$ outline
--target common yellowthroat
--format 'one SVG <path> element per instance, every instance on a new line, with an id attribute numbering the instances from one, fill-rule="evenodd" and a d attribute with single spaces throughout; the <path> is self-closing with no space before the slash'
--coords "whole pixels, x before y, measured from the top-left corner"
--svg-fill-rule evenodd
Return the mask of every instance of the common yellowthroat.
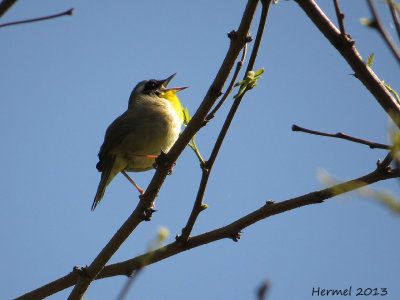
<path id="1" fill-rule="evenodd" d="M 156 79 L 145 80 L 137 84 L 130 95 L 128 107 L 124 113 L 111 123 L 106 132 L 103 145 L 101 146 L 99 154 L 99 161 L 96 166 L 101 175 L 101 179 L 91 209 L 94 210 L 104 195 L 105 189 L 117 174 L 121 172 L 138 190 L 142 195 L 144 191 L 130 178 L 126 172 L 137 172 L 146 171 L 152 169 L 156 158 L 162 152 L 168 152 L 177 139 L 181 130 L 183 119 L 183 109 L 176 95 L 177 92 L 188 87 L 171 88 L 167 88 L 167 85 L 176 74 L 173 75 L 164 80 L 154 80 Z"/>

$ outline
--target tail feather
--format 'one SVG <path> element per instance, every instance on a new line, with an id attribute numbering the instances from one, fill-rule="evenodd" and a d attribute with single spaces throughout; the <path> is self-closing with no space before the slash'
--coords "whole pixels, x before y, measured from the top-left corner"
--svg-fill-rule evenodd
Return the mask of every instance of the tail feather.
<path id="1" fill-rule="evenodd" d="M 115 170 L 114 165 L 115 160 L 115 156 L 113 156 L 105 162 L 103 164 L 101 179 L 98 188 L 92 205 L 91 210 L 94 211 L 94 210 L 103 197 L 107 186 L 112 180 L 119 172 L 121 170 Z"/>

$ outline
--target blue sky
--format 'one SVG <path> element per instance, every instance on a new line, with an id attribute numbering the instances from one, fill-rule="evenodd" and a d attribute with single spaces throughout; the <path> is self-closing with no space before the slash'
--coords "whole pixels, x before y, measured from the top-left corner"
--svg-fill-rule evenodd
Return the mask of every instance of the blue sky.
<path id="1" fill-rule="evenodd" d="M 99 1 L 95 4 L 83 1 L 48 1 L 18 1 L 2 19 L 1 23 L 57 13 L 74 7 L 74 16 L 0 29 L 1 84 L 0 155 L 3 159 L 0 178 L 0 232 L 2 265 L 0 299 L 13 298 L 67 274 L 75 265 L 82 266 L 90 263 L 136 206 L 137 193 L 123 176 L 118 175 L 107 189 L 104 199 L 94 213 L 90 209 L 100 176 L 95 167 L 98 152 L 108 125 L 126 109 L 130 92 L 139 80 L 165 77 L 178 72 L 171 85 L 191 87 L 180 93 L 181 102 L 193 114 L 201 102 L 223 59 L 229 44 L 226 33 L 238 27 L 246 1 Z M 238 112 L 215 164 L 204 200 L 210 207 L 198 218 L 193 234 L 199 234 L 227 224 L 263 205 L 268 198 L 280 201 L 322 188 L 317 178 L 318 170 L 324 169 L 333 176 L 346 180 L 369 173 L 385 152 L 344 141 L 291 132 L 291 124 L 333 133 L 338 131 L 385 144 L 390 123 L 382 108 L 356 78 L 344 60 L 315 27 L 294 1 L 281 1 L 271 7 L 264 38 L 255 68 L 266 68 L 258 87 L 248 93 Z M 376 202 L 362 198 L 354 193 L 269 218 L 245 229 L 239 242 L 223 240 L 175 256 L 145 269 L 130 291 L 128 299 L 255 299 L 255 290 L 265 280 L 272 282 L 268 299 L 310 299 L 313 287 L 342 289 L 347 288 L 388 288 L 386 299 L 400 299 L 399 276 L 400 218 Z M 170 243 L 185 224 L 191 210 L 201 175 L 196 157 L 188 147 L 178 160 L 173 175 L 168 177 L 156 201 L 156 211 L 151 222 L 142 223 L 110 261 L 122 261 L 143 253 L 161 225 L 171 230 Z M 358 19 L 370 16 L 365 1 L 341 1 L 347 30 L 356 41 L 356 47 L 364 58 L 375 52 L 374 70 L 379 78 L 400 91 L 398 65 L 376 32 L 362 26 Z M 230 98 L 213 121 L 196 136 L 197 142 L 204 157 L 208 157 L 232 99 Z M 85 295 L 85 299 L 115 299 L 127 279 L 123 276 L 94 282 Z M 145 189 L 155 171 L 131 174 L 139 185 Z M 399 194 L 398 181 L 392 180 L 372 186 Z M 332 1 L 318 1 L 326 14 L 336 23 Z M 390 34 L 395 35 L 384 6 L 377 2 Z M 48 299 L 66 299 L 69 289 Z M 256 22 L 251 31 L 255 36 Z"/>

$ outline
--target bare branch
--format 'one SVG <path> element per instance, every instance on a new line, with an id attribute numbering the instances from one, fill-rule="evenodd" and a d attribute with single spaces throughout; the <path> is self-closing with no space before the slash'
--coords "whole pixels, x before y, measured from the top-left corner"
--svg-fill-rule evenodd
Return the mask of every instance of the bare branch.
<path id="1" fill-rule="evenodd" d="M 397 59 L 398 63 L 400 63 L 400 53 L 399 51 L 390 37 L 384 28 L 372 0 L 367 0 L 372 14 L 374 19 L 373 20 L 372 25 L 369 26 L 375 28 L 380 32 L 380 33 L 391 50 Z"/>
<path id="2" fill-rule="evenodd" d="M 138 276 L 143 270 L 143 268 L 138 268 L 134 273 L 129 276 L 128 280 L 124 286 L 120 294 L 117 298 L 117 300 L 124 300 L 133 284 L 136 280 Z"/>
<path id="3" fill-rule="evenodd" d="M 260 0 L 260 1 L 262 5 L 262 10 L 259 24 L 256 37 L 253 48 L 246 71 L 246 73 L 254 69 L 255 60 L 256 60 L 258 54 L 258 50 L 260 46 L 264 30 L 268 15 L 270 5 L 271 5 L 272 0 Z"/>
<path id="4" fill-rule="evenodd" d="M 388 3 L 389 9 L 391 13 L 393 21 L 395 25 L 396 30 L 398 35 L 399 41 L 400 39 L 400 23 L 396 10 L 394 6 L 393 0 L 388 0 Z"/>
<path id="5" fill-rule="evenodd" d="M 388 145 L 373 142 L 366 140 L 361 139 L 347 135 L 341 132 L 339 132 L 335 134 L 333 134 L 317 131 L 312 130 L 300 127 L 294 124 L 293 126 L 292 124 L 292 131 L 298 131 L 316 135 L 331 137 L 343 139 L 362 144 L 369 146 L 372 149 L 376 148 L 390 150 L 392 147 Z"/>
<path id="6" fill-rule="evenodd" d="M 395 158 L 396 154 L 397 153 L 399 149 L 398 150 L 395 146 L 386 156 L 383 161 L 378 160 L 377 167 L 380 168 L 389 168 L 390 166 L 390 165 Z"/>
<path id="7" fill-rule="evenodd" d="M 258 300 L 266 300 L 266 296 L 268 291 L 270 287 L 270 282 L 268 281 L 264 281 L 259 288 L 258 287 L 257 294 Z"/>
<path id="8" fill-rule="evenodd" d="M 345 37 L 346 35 L 344 24 L 344 15 L 340 10 L 339 4 L 338 0 L 334 0 L 335 9 L 337 17 L 340 30 L 342 37 Z"/>
<path id="9" fill-rule="evenodd" d="M 238 76 L 243 64 L 246 55 L 247 49 L 247 45 L 246 43 L 243 49 L 241 59 L 237 63 L 235 71 L 230 83 L 222 98 L 221 99 L 214 108 L 207 116 L 205 120 L 207 122 L 214 118 L 216 113 L 228 97 L 230 94 L 233 88 Z"/>
<path id="10" fill-rule="evenodd" d="M 0 28 L 3 27 L 9 26 L 22 24 L 29 23 L 46 20 L 60 17 L 68 15 L 73 15 L 73 8 L 70 9 L 64 12 L 48 16 L 37 18 L 25 20 L 18 21 L 0 24 Z"/>
<path id="11" fill-rule="evenodd" d="M 0 4 L 0 17 L 2 17 L 11 7 L 13 5 L 18 1 L 16 0 L 3 0 Z"/>
<path id="12" fill-rule="evenodd" d="M 390 93 L 385 86 L 372 70 L 372 69 L 367 66 L 354 46 L 353 41 L 345 41 L 342 37 L 340 32 L 328 18 L 313 0 L 295 0 L 317 27 L 340 53 L 355 72 L 356 76 L 374 96 L 379 103 L 397 126 L 400 127 L 400 106 Z"/>
<path id="13" fill-rule="evenodd" d="M 237 240 L 239 233 L 245 228 L 268 217 L 301 207 L 313 204 L 319 204 L 332 197 L 352 191 L 379 181 L 400 177 L 400 170 L 383 167 L 378 166 L 374 171 L 364 176 L 320 190 L 316 191 L 291 199 L 276 203 L 268 201 L 262 207 L 231 223 L 225 226 L 190 238 L 187 243 L 181 243 L 177 241 L 158 249 L 125 261 L 105 266 L 100 273 L 96 276 L 96 280 L 99 279 L 121 275 L 129 276 L 132 272 L 185 251 L 219 240 L 227 238 Z M 42 299 L 72 286 L 77 283 L 79 276 L 76 271 L 74 271 L 65 276 L 17 298 L 14 300 L 19 300 Z"/>

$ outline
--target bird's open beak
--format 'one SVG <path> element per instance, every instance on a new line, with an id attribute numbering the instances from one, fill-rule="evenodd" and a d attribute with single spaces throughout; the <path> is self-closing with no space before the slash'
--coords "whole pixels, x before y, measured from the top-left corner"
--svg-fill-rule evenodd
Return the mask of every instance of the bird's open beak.
<path id="1" fill-rule="evenodd" d="M 173 88 L 163 89 L 164 92 L 168 91 L 172 91 L 176 93 L 189 87 L 175 87 L 177 88 Z"/>
<path id="2" fill-rule="evenodd" d="M 166 88 L 170 81 L 174 78 L 177 73 L 176 73 L 172 75 L 171 76 L 164 80 L 162 80 L 162 85 L 165 89 Z"/>
<path id="3" fill-rule="evenodd" d="M 174 91 L 176 93 L 184 89 L 188 88 L 189 87 L 184 87 L 168 88 L 168 89 L 166 88 L 170 81 L 174 78 L 177 73 L 176 73 L 172 75 L 171 76 L 164 80 L 162 80 L 162 85 L 161 89 L 163 92 L 170 91 Z"/>

